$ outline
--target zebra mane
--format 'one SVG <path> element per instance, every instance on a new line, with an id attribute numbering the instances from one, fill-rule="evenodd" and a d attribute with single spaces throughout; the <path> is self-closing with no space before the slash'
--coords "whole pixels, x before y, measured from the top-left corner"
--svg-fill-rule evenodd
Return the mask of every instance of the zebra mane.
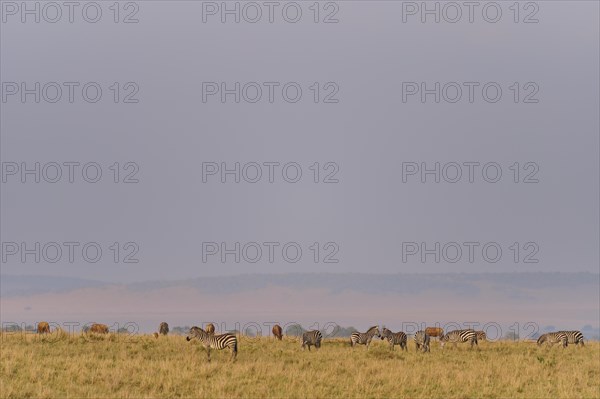
<path id="1" fill-rule="evenodd" d="M 378 328 L 378 326 L 373 326 L 371 327 L 366 331 L 369 332 L 373 330 Z"/>
<path id="2" fill-rule="evenodd" d="M 196 334 L 200 332 L 207 334 L 206 331 L 199 327 L 195 326 L 194 326 L 190 328 L 190 333 Z"/>

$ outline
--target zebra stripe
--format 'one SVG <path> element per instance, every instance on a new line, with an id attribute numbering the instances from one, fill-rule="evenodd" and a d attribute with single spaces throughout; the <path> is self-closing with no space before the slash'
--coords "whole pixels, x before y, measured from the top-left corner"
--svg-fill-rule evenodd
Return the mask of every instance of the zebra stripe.
<path id="1" fill-rule="evenodd" d="M 378 326 L 372 326 L 366 333 L 355 332 L 351 334 L 351 347 L 355 347 L 356 344 L 366 345 L 366 349 L 368 350 L 370 344 L 374 336 L 380 337 Z"/>
<path id="2" fill-rule="evenodd" d="M 304 350 L 307 345 L 309 352 L 312 345 L 314 345 L 318 350 L 321 346 L 322 335 L 320 331 L 316 330 L 312 330 L 304 333 L 302 337 L 302 344 L 301 346 L 303 350 Z"/>
<path id="3" fill-rule="evenodd" d="M 449 342 L 454 344 L 455 348 L 459 342 L 470 342 L 472 349 L 473 345 L 478 345 L 477 339 L 477 335 L 475 331 L 471 329 L 464 330 L 456 330 L 449 332 L 441 337 L 440 338 L 441 349 L 444 347 L 445 343 Z"/>
<path id="4" fill-rule="evenodd" d="M 548 345 L 553 345 L 557 343 L 562 343 L 563 348 L 568 346 L 568 339 L 567 335 L 563 332 L 550 332 L 552 333 L 547 333 L 540 336 L 537 341 L 538 346 L 542 345 L 544 342 Z"/>
<path id="5" fill-rule="evenodd" d="M 237 355 L 237 339 L 235 335 L 229 333 L 218 335 L 210 334 L 198 327 L 192 327 L 186 339 L 188 341 L 195 338 L 199 340 L 207 350 L 207 358 L 210 363 L 210 349 L 213 348 L 219 350 L 226 348 L 230 348 L 232 353 L 231 360 L 235 360 Z"/>
<path id="6" fill-rule="evenodd" d="M 575 330 L 571 331 L 559 331 L 559 333 L 563 333 L 567 335 L 568 344 L 575 344 L 577 347 L 580 343 L 583 348 L 584 346 L 584 338 L 583 334 L 579 331 Z"/>
<path id="7" fill-rule="evenodd" d="M 387 339 L 390 345 L 390 349 L 393 350 L 395 345 L 400 345 L 401 349 L 407 350 L 407 335 L 403 332 L 394 333 L 390 330 L 384 327 L 380 336 L 381 340 Z"/>
<path id="8" fill-rule="evenodd" d="M 430 336 L 425 333 L 425 332 L 421 330 L 422 331 L 417 331 L 414 336 L 414 340 L 416 345 L 416 351 L 421 350 L 424 352 L 429 352 L 430 350 Z"/>

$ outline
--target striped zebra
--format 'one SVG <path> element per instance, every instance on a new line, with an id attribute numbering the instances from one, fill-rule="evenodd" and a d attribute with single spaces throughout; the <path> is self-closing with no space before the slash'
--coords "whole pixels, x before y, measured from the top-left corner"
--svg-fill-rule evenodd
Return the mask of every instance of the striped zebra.
<path id="1" fill-rule="evenodd" d="M 559 333 L 563 333 L 567 335 L 568 344 L 574 344 L 578 347 L 580 343 L 582 347 L 586 346 L 584 344 L 584 339 L 583 334 L 579 331 L 573 330 L 575 331 L 559 331 Z"/>
<path id="2" fill-rule="evenodd" d="M 314 345 L 318 350 L 321 346 L 322 335 L 320 331 L 316 330 L 312 330 L 304 333 L 303 332 L 302 339 L 302 344 L 301 346 L 303 350 L 304 350 L 307 345 L 309 352 L 312 345 Z"/>
<path id="3" fill-rule="evenodd" d="M 537 345 L 540 346 L 544 343 L 551 346 L 557 343 L 561 343 L 563 348 L 568 347 L 568 339 L 567 335 L 563 332 L 550 332 L 552 333 L 547 333 L 540 336 L 537 341 Z"/>
<path id="4" fill-rule="evenodd" d="M 471 329 L 467 329 L 463 330 L 457 330 L 451 331 L 444 335 L 440 337 L 440 344 L 442 349 L 446 343 L 453 343 L 456 349 L 458 342 L 470 342 L 471 348 L 475 345 L 478 345 L 477 339 L 477 335 L 475 331 Z"/>
<path id="5" fill-rule="evenodd" d="M 384 327 L 380 336 L 381 340 L 387 339 L 390 345 L 390 349 L 393 350 L 395 345 L 400 345 L 401 349 L 407 350 L 407 335 L 403 332 L 394 333 L 390 330 Z"/>
<path id="6" fill-rule="evenodd" d="M 414 336 L 414 340 L 416 345 L 416 349 L 417 351 L 421 350 L 424 352 L 429 352 L 430 350 L 430 336 L 425 333 L 425 331 L 420 330 L 422 331 L 417 331 Z"/>
<path id="7" fill-rule="evenodd" d="M 235 335 L 229 333 L 218 335 L 210 334 L 198 327 L 192 327 L 190 330 L 186 340 L 189 341 L 195 338 L 199 340 L 207 350 L 207 358 L 210 363 L 210 349 L 213 348 L 219 350 L 226 348 L 230 348 L 232 353 L 231 360 L 235 361 L 237 354 L 237 339 Z"/>
<path id="8" fill-rule="evenodd" d="M 355 332 L 351 334 L 351 346 L 354 348 L 356 344 L 366 345 L 366 349 L 368 350 L 370 344 L 374 336 L 380 337 L 380 333 L 378 327 L 379 326 L 374 326 L 370 328 L 365 333 Z"/>

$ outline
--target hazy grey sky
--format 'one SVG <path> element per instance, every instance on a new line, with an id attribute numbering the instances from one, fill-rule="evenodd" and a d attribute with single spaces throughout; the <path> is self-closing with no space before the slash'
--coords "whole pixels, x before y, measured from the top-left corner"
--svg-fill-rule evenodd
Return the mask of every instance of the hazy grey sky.
<path id="1" fill-rule="evenodd" d="M 119 13 L 117 24 L 111 2 L 99 2 L 103 15 L 98 23 L 85 22 L 78 7 L 70 24 L 66 8 L 59 23 L 21 21 L 21 12 L 3 3 L 0 68 L 5 102 L 1 103 L 1 156 L 5 175 L 1 195 L 2 274 L 66 276 L 123 282 L 251 273 L 320 272 L 413 272 L 598 271 L 599 213 L 599 44 L 598 3 L 590 1 L 535 2 L 538 8 L 520 8 L 517 24 L 511 2 L 499 2 L 503 17 L 495 24 L 482 19 L 483 2 L 474 12 L 473 24 L 465 13 L 458 23 L 419 21 L 420 15 L 405 15 L 409 3 L 348 1 L 320 5 L 317 24 L 311 2 L 297 2 L 303 13 L 298 24 L 282 19 L 283 2 L 274 10 L 274 23 L 268 23 L 266 13 L 259 22 L 221 23 L 219 14 L 202 16 L 213 7 L 209 3 L 141 1 Z M 10 168 L 23 162 L 32 169 L 34 163 L 97 162 L 103 170 L 98 184 L 84 182 L 79 165 L 71 185 L 64 165 L 60 182 L 22 183 Z M 219 175 L 209 175 L 203 183 L 203 162 L 233 167 L 236 162 L 262 164 L 262 178 L 259 182 L 221 183 Z M 255 263 L 211 255 L 203 262 L 203 242 L 261 243 L 263 257 Z M 218 93 L 203 100 L 203 82 L 226 82 L 229 88 L 255 81 L 263 90 L 263 98 L 254 104 L 243 100 L 255 96 L 255 85 L 247 86 L 239 104 L 229 94 L 223 104 Z M 62 258 L 53 264 L 28 254 L 24 263 L 8 242 L 25 243 L 31 248 L 53 242 L 62 244 Z M 430 168 L 440 162 L 441 183 L 420 182 L 420 174 L 403 176 L 403 170 L 424 163 Z M 441 261 L 408 254 L 412 242 L 432 248 L 439 241 Z M 103 252 L 97 264 L 83 261 L 80 248 L 87 242 L 97 242 Z M 302 169 L 301 181 L 289 184 L 281 176 L 281 165 L 295 161 Z M 86 82 L 98 82 L 103 96 L 97 103 L 87 103 L 80 92 Z M 431 89 L 440 81 L 440 103 L 430 93 L 423 103 L 419 94 L 402 97 L 423 82 Z M 291 241 L 302 248 L 301 260 L 293 264 L 282 259 L 281 247 Z M 499 164 L 503 175 L 498 183 L 487 183 L 480 172 L 485 163 Z M 291 81 L 302 88 L 302 98 L 294 104 L 282 99 L 282 87 Z M 482 87 L 489 83 L 503 90 L 501 99 L 493 104 L 482 97 Z M 480 251 L 487 242 L 503 250 L 497 263 L 487 262 Z M 115 162 L 119 162 L 120 182 L 138 165 L 137 183 L 113 183 Z M 29 93 L 21 103 L 22 81 L 30 88 L 40 81 L 40 104 Z M 137 244 L 139 263 L 123 263 L 123 258 L 137 247 L 122 248 L 128 241 Z M 455 175 L 452 162 L 462 165 L 463 178 L 457 183 L 444 182 Z M 479 162 L 472 184 L 468 182 L 466 162 Z M 69 263 L 65 242 L 78 242 L 73 263 Z M 263 242 L 278 242 L 272 264 Z M 267 162 L 278 162 L 273 183 L 269 183 Z M 65 82 L 79 82 L 71 104 Z M 274 103 L 269 102 L 266 82 L 276 82 Z M 63 98 L 51 104 L 56 88 L 49 81 L 63 87 Z M 462 98 L 455 103 L 444 100 L 454 98 L 456 86 L 462 87 Z M 466 82 L 473 82 L 475 100 L 470 104 Z M 126 95 L 138 89 L 135 103 L 123 103 Z M 474 261 L 469 263 L 467 242 L 474 242 Z M 455 250 L 454 241 L 463 249 L 462 257 L 454 264 Z M 324 103 L 326 96 L 336 91 L 337 103 Z M 114 242 L 119 242 L 119 263 L 114 264 Z M 314 162 L 319 162 L 319 183 L 314 183 Z M 252 179 L 256 170 L 248 164 L 245 177 Z M 339 23 L 322 23 L 332 12 Z M 130 13 L 139 23 L 121 23 Z M 338 183 L 322 182 L 331 172 Z M 254 258 L 254 248 L 247 246 L 246 258 Z M 318 263 L 314 262 L 315 242 L 319 243 Z M 323 263 L 327 254 L 339 263 Z M 527 16 L 540 22 L 522 23 Z M 318 82 L 319 102 L 313 100 Z M 49 164 L 46 177 L 55 175 Z M 118 85 L 119 104 L 113 100 Z M 520 172 L 515 184 L 515 163 Z M 294 97 L 294 84 L 286 94 Z"/>

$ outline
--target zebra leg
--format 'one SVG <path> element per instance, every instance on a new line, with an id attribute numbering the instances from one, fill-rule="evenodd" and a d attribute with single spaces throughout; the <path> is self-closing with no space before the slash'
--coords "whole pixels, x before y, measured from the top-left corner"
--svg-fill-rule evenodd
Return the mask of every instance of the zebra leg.
<path id="1" fill-rule="evenodd" d="M 210 347 L 211 346 L 207 347 L 207 357 L 209 363 L 211 361 L 210 354 Z"/>

